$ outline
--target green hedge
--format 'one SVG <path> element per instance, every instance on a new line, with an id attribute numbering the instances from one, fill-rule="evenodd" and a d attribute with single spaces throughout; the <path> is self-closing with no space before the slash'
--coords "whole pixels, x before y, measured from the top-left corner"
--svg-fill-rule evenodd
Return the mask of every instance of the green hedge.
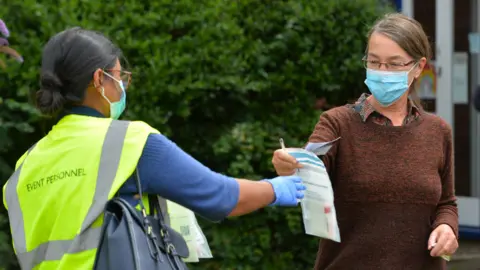
<path id="1" fill-rule="evenodd" d="M 361 61 L 365 45 L 365 35 L 370 24 L 387 9 L 374 0 L 352 0 L 311 1 L 305 0 L 277 1 L 246 0 L 238 1 L 212 0 L 168 0 L 148 1 L 128 0 L 117 3 L 79 0 L 43 1 L 26 0 L 1 3 L 0 16 L 9 26 L 12 36 L 9 43 L 24 56 L 25 62 L 21 67 L 11 62 L 7 71 L 1 71 L 0 90 L 0 177 L 7 178 L 16 159 L 35 141 L 42 136 L 49 127 L 28 104 L 29 91 L 36 89 L 42 47 L 51 35 L 68 27 L 79 26 L 104 32 L 124 50 L 133 72 L 133 86 L 128 94 L 128 109 L 125 118 L 144 120 L 170 137 L 180 146 L 213 169 L 235 176 L 259 179 L 275 175 L 270 164 L 272 151 L 278 147 L 278 138 L 283 136 L 288 146 L 299 146 L 304 143 L 318 117 L 312 106 L 316 96 L 326 96 L 330 102 L 341 103 L 363 91 L 364 72 Z M 269 208 L 244 217 L 230 219 L 218 224 L 202 223 L 215 258 L 193 265 L 191 269 L 309 269 L 313 264 L 319 240 L 304 235 L 299 209 Z M 0 267 L 14 267 L 15 263 L 10 248 L 9 231 L 5 219 L 0 214 Z"/>

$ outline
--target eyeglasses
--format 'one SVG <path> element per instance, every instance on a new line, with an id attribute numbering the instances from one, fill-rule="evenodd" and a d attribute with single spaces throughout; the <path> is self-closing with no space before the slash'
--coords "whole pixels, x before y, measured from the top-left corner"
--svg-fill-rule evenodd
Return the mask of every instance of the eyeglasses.
<path id="1" fill-rule="evenodd" d="M 394 61 L 386 63 L 387 62 L 381 62 L 377 60 L 370 60 L 365 57 L 361 59 L 364 63 L 364 67 L 369 69 L 373 69 L 377 70 L 381 68 L 382 65 L 384 65 L 386 70 L 394 71 L 397 70 L 401 70 L 405 69 L 405 67 L 409 66 L 417 62 L 416 60 L 412 60 L 408 62 L 404 63 L 405 62 L 400 62 Z"/>
<path id="2" fill-rule="evenodd" d="M 131 72 L 122 70 L 109 69 L 106 71 L 111 72 L 118 72 L 120 73 L 120 77 L 122 81 L 123 85 L 124 83 L 125 90 L 127 89 L 131 82 L 131 77 L 132 73 Z"/>

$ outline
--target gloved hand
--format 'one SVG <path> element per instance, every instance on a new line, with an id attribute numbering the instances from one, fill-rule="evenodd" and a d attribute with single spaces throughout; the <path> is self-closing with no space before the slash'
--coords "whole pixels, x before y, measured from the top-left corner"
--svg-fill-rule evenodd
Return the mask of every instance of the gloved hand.
<path id="1" fill-rule="evenodd" d="M 275 195 L 275 201 L 270 205 L 275 206 L 294 206 L 298 205 L 298 199 L 302 199 L 304 196 L 304 191 L 306 188 L 302 181 L 301 177 L 295 176 L 280 176 L 275 178 L 264 180 L 272 184 Z"/>

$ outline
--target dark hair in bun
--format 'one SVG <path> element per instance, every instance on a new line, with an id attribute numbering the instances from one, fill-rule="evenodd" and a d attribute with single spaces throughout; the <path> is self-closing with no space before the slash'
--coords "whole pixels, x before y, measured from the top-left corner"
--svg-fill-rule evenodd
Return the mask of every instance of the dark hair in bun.
<path id="1" fill-rule="evenodd" d="M 43 114 L 50 115 L 54 114 L 59 111 L 64 107 L 65 103 L 65 99 L 61 92 L 63 85 L 59 78 L 55 74 L 49 73 L 45 73 L 41 75 L 40 82 L 41 88 L 37 91 L 36 95 L 37 107 Z"/>
<path id="2" fill-rule="evenodd" d="M 36 93 L 36 106 L 43 114 L 50 115 L 54 115 L 63 110 L 65 107 L 82 102 L 84 98 L 86 89 L 93 78 L 93 73 L 99 68 L 113 68 L 117 60 L 121 58 L 121 52 L 119 48 L 113 44 L 110 40 L 100 33 L 76 27 L 68 29 L 57 34 L 48 41 L 43 50 L 40 80 L 40 88 Z"/>

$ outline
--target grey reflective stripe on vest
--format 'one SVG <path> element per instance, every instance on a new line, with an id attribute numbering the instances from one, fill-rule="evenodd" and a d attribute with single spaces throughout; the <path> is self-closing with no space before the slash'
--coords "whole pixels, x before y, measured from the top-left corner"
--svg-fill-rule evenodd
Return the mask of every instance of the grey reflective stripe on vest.
<path id="1" fill-rule="evenodd" d="M 103 143 L 95 191 L 91 206 L 81 227 L 80 233 L 72 240 L 56 240 L 43 243 L 31 251 L 27 251 L 26 246 L 26 237 L 24 227 L 24 222 L 17 192 L 17 186 L 23 163 L 21 164 L 8 181 L 6 189 L 6 199 L 8 207 L 8 213 L 16 254 L 22 269 L 31 269 L 36 265 L 44 261 L 59 260 L 66 254 L 71 254 L 93 249 L 97 248 L 100 238 L 101 228 L 90 228 L 93 222 L 103 213 L 105 205 L 108 200 L 108 196 L 113 184 L 119 164 L 129 122 L 125 121 L 112 121 L 108 129 Z M 32 147 L 27 154 L 31 151 Z"/>
<path id="2" fill-rule="evenodd" d="M 8 181 L 6 186 L 5 195 L 8 207 L 9 218 L 12 235 L 14 239 L 19 242 L 15 246 L 16 251 L 25 252 L 26 250 L 26 242 L 24 230 L 23 214 L 21 210 L 19 200 L 18 200 L 16 188 L 18 183 L 20 172 L 26 157 L 19 166 Z M 35 146 L 35 144 L 27 150 L 27 156 Z"/>
<path id="3" fill-rule="evenodd" d="M 41 244 L 30 252 L 18 253 L 17 251 L 17 257 L 22 269 L 30 269 L 44 261 L 50 261 L 61 260 L 65 254 L 72 254 L 97 248 L 99 240 L 101 236 L 101 227 L 97 228 L 88 229 L 85 233 L 76 236 L 74 240 L 59 240 L 46 242 Z"/>

